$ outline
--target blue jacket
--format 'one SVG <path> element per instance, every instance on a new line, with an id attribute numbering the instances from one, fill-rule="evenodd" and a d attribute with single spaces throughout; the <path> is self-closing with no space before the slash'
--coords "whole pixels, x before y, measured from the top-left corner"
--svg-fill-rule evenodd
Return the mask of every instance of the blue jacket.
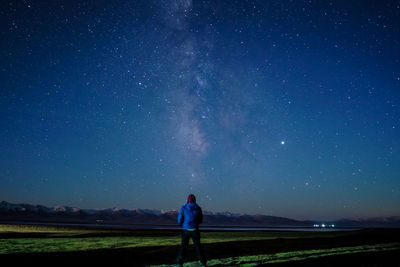
<path id="1" fill-rule="evenodd" d="M 193 202 L 183 205 L 179 213 L 178 218 L 178 223 L 182 228 L 183 230 L 188 229 L 198 229 L 198 225 L 202 223 L 203 217 L 201 208 L 196 204 L 196 203 Z"/>

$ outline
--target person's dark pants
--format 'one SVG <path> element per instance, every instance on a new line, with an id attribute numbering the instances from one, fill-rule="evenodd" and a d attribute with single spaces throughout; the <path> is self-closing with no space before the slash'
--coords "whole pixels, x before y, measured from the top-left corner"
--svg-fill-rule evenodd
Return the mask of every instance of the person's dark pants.
<path id="1" fill-rule="evenodd" d="M 181 247 L 177 260 L 178 264 L 183 264 L 183 263 L 185 259 L 187 249 L 190 237 L 192 239 L 196 253 L 197 253 L 198 258 L 202 264 L 202 265 L 206 266 L 206 260 L 204 256 L 204 254 L 201 247 L 200 238 L 200 234 L 199 230 L 190 231 L 186 230 L 182 231 Z"/>

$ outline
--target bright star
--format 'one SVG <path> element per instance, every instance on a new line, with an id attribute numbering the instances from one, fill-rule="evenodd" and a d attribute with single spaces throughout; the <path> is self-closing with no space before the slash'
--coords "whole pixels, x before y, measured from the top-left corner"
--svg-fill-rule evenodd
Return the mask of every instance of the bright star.
<path id="1" fill-rule="evenodd" d="M 281 143 L 281 145 L 284 145 L 285 143 L 286 142 L 282 140 Z"/>

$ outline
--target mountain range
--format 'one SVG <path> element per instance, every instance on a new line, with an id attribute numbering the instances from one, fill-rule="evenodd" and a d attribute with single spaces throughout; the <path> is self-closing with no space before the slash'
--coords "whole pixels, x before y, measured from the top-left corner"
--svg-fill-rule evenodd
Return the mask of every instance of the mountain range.
<path id="1" fill-rule="evenodd" d="M 111 208 L 105 209 L 80 209 L 75 207 L 61 206 L 47 207 L 42 205 L 22 204 L 17 204 L 1 201 L 0 204 L 0 222 L 25 222 L 48 223 L 67 223 L 90 224 L 113 225 L 142 225 L 177 226 L 177 220 L 178 210 L 130 209 Z M 226 212 L 217 212 L 203 211 L 203 226 L 230 227 L 312 227 L 316 224 L 335 225 L 335 227 L 400 227 L 400 216 L 381 218 L 359 219 L 361 220 L 344 219 L 328 222 L 308 220 L 303 221 L 287 218 L 274 216 L 241 214 Z"/>

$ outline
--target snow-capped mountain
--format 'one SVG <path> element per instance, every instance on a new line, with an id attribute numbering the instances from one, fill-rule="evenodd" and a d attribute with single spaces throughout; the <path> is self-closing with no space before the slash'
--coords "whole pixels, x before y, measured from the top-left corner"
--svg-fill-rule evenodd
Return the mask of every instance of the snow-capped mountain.
<path id="1" fill-rule="evenodd" d="M 117 207 L 104 209 L 81 209 L 74 207 L 63 206 L 47 207 L 41 205 L 21 204 L 15 204 L 2 201 L 0 204 L 0 221 L 25 221 L 83 223 L 96 223 L 101 222 L 107 224 L 141 224 L 164 225 L 176 225 L 178 210 L 166 210 L 144 209 L 137 208 L 133 209 L 122 209 Z M 204 211 L 204 225 L 221 226 L 267 226 L 288 225 L 293 226 L 310 224 L 290 219 L 270 216 L 264 216 L 260 215 L 256 216 L 226 212 L 216 212 Z M 268 217 L 268 221 L 263 219 Z"/>

